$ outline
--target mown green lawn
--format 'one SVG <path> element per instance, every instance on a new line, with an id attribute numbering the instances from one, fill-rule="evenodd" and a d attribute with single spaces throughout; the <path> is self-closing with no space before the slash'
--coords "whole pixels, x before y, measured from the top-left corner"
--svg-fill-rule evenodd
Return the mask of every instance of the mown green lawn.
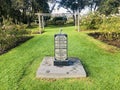
<path id="1" fill-rule="evenodd" d="M 69 57 L 77 57 L 80 59 L 84 66 L 88 76 L 87 78 L 73 79 L 66 79 L 52 80 L 36 79 L 36 72 L 42 60 L 45 56 L 54 56 L 54 34 L 58 33 L 59 32 L 59 28 L 51 27 L 47 27 L 45 31 L 46 32 L 41 35 L 35 35 L 35 37 L 21 45 L 13 49 L 7 53 L 3 55 L 0 56 L 0 90 L 120 90 L 120 50 L 118 50 L 114 47 L 108 45 L 92 38 L 88 36 L 86 32 L 79 32 L 79 33 L 74 30 L 74 27 L 70 26 L 72 27 L 63 27 L 63 32 L 67 34 L 68 34 L 68 38 L 69 42 L 68 50 Z"/>

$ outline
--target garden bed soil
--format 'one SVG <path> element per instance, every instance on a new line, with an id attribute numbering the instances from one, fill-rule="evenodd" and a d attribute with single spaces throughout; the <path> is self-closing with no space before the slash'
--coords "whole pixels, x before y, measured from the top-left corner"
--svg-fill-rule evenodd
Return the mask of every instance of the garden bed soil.
<path id="1" fill-rule="evenodd" d="M 120 48 L 120 33 L 112 32 L 106 32 L 108 33 L 104 32 L 96 32 L 94 33 L 90 33 L 87 35 L 94 37 L 94 38 L 106 43 L 110 45 L 116 46 L 116 47 Z"/>

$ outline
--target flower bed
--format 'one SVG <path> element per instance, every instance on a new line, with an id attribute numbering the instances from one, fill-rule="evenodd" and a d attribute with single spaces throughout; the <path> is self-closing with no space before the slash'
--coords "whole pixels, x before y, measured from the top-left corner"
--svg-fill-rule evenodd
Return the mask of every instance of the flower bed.
<path id="1" fill-rule="evenodd" d="M 118 32 L 96 32 L 94 33 L 89 33 L 90 36 L 94 37 L 94 38 L 102 41 L 110 45 L 113 45 L 120 48 L 120 33 Z"/>
<path id="2" fill-rule="evenodd" d="M 8 29 L 3 29 L 5 30 L 1 29 L 0 30 L 0 55 L 15 47 L 26 41 L 32 37 L 28 35 L 30 33 L 24 29 L 18 29 L 15 27 L 16 28 Z"/>

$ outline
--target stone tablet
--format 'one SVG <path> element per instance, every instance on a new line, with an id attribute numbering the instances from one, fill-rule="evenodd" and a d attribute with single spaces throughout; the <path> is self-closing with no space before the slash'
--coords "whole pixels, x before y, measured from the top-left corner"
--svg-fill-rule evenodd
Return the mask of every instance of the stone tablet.
<path id="1" fill-rule="evenodd" d="M 67 59 L 67 35 L 65 34 L 55 34 L 54 38 L 55 42 L 55 60 L 62 61 L 68 60 Z"/>

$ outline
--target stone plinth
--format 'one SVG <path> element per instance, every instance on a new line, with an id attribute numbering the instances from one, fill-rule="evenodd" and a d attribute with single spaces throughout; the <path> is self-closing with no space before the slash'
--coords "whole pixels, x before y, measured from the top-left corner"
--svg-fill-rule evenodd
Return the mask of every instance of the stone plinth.
<path id="1" fill-rule="evenodd" d="M 68 60 L 72 63 L 68 66 L 54 66 L 54 57 L 45 57 L 40 65 L 40 66 L 37 71 L 36 76 L 38 78 L 57 78 L 55 79 L 60 78 L 77 78 L 86 77 L 86 73 L 79 59 L 77 58 L 68 58 Z"/>

